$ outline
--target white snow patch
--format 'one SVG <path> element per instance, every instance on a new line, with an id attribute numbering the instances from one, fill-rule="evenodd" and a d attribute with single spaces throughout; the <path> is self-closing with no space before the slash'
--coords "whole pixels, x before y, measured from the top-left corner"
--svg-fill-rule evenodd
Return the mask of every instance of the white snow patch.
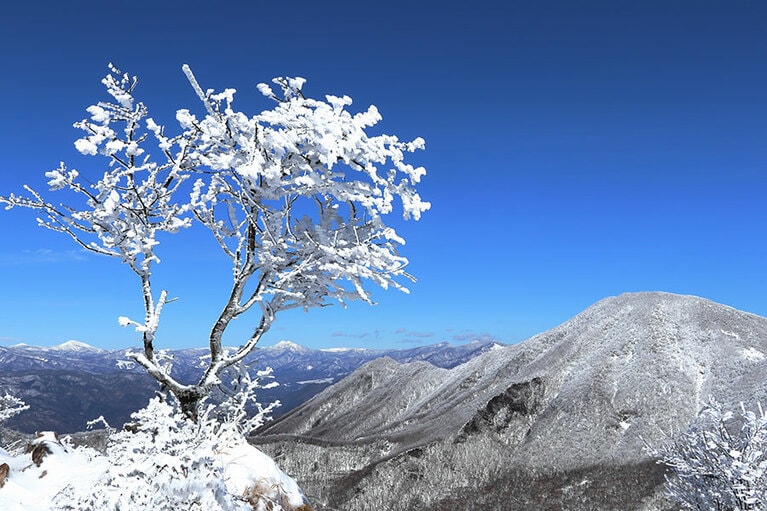
<path id="1" fill-rule="evenodd" d="M 765 359 L 765 354 L 753 347 L 749 347 L 741 350 L 742 355 L 746 360 L 751 361 L 760 361 Z"/>
<path id="2" fill-rule="evenodd" d="M 358 353 L 375 351 L 365 348 L 359 348 L 337 347 L 330 348 L 323 348 L 318 351 L 329 353 L 339 353 L 358 352 Z"/>
<path id="3" fill-rule="evenodd" d="M 263 493 L 273 493 L 275 490 L 287 497 L 291 506 L 298 507 L 304 503 L 303 496 L 296 482 L 279 469 L 274 460 L 256 448 L 248 444 L 240 444 L 236 448 L 219 453 L 224 464 L 227 488 L 232 494 L 241 495 L 247 490 L 254 487 L 254 483 L 261 486 L 266 491 Z"/>
<path id="4" fill-rule="evenodd" d="M 310 351 L 305 347 L 300 345 L 286 340 L 283 340 L 271 347 L 272 349 L 285 350 L 296 352 L 303 352 Z"/>
<path id="5" fill-rule="evenodd" d="M 104 350 L 97 348 L 85 343 L 75 340 L 70 340 L 63 343 L 56 345 L 50 347 L 49 350 L 63 351 L 81 351 L 103 352 Z"/>
<path id="6" fill-rule="evenodd" d="M 45 456 L 40 466 L 35 466 L 29 453 L 12 455 L 0 448 L 0 464 L 7 463 L 10 468 L 8 478 L 0 491 L 0 511 L 52 511 L 54 497 L 67 486 L 73 486 L 80 494 L 89 490 L 109 468 L 109 459 L 95 450 L 84 448 L 75 449 L 59 443 L 53 432 L 45 432 L 32 443 L 44 443 L 52 452 Z M 271 458 L 256 448 L 246 443 L 242 443 L 218 454 L 223 464 L 227 488 L 233 495 L 242 495 L 249 489 L 257 489 L 262 493 L 273 498 L 279 495 L 285 496 L 291 505 L 297 507 L 304 503 L 302 494 L 296 482 L 282 471 Z"/>
<path id="7" fill-rule="evenodd" d="M 130 370 L 136 367 L 136 363 L 132 361 L 122 360 L 117 360 L 116 363 L 118 369 L 123 370 Z"/>
<path id="8" fill-rule="evenodd" d="M 43 458 L 42 464 L 38 467 L 32 462 L 31 453 L 13 456 L 0 449 L 0 463 L 7 463 L 11 469 L 4 487 L 0 491 L 0 508 L 4 511 L 49 511 L 52 507 L 52 498 L 67 486 L 85 489 L 91 487 L 107 468 L 108 464 L 107 458 L 90 449 L 69 449 L 59 443 L 52 432 L 44 432 L 40 438 L 35 439 L 34 443 L 44 443 L 53 452 Z"/>
<path id="9" fill-rule="evenodd" d="M 334 382 L 334 378 L 330 377 L 329 378 L 319 379 L 300 381 L 296 383 L 300 385 L 307 384 L 317 384 L 328 383 L 332 383 Z"/>
<path id="10" fill-rule="evenodd" d="M 582 486 L 590 484 L 592 482 L 588 479 L 583 479 L 582 481 L 576 484 L 568 485 L 561 488 L 561 491 L 566 492 Z"/>

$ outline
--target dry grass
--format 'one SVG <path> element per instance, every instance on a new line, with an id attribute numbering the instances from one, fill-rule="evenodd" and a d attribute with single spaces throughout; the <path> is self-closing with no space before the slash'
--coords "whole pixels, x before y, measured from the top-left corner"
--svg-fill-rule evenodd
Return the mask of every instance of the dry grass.
<path id="1" fill-rule="evenodd" d="M 282 490 L 279 486 L 271 485 L 265 485 L 262 483 L 256 483 L 255 485 L 246 489 L 242 497 L 251 505 L 253 510 L 259 510 L 259 504 L 264 504 L 265 511 L 274 511 L 278 510 L 287 511 L 315 511 L 309 504 L 303 504 L 299 507 L 295 507 L 291 505 L 286 494 Z"/>

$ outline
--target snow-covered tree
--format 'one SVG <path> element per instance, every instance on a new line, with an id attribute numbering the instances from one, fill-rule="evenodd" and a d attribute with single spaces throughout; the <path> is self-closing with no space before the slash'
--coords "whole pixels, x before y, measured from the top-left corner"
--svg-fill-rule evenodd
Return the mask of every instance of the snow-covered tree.
<path id="1" fill-rule="evenodd" d="M 0 424 L 1 424 L 16 415 L 30 408 L 24 401 L 16 397 L 6 393 L 6 394 L 0 397 Z"/>
<path id="2" fill-rule="evenodd" d="M 396 249 L 405 242 L 382 218 L 400 205 L 404 219 L 418 219 L 431 205 L 422 201 L 415 188 L 426 170 L 405 162 L 405 154 L 425 147 L 422 138 L 406 143 L 391 135 L 370 136 L 366 130 L 382 119 L 374 105 L 354 115 L 346 109 L 352 102 L 349 97 L 326 96 L 324 101 L 305 97 L 302 78 L 276 78 L 277 92 L 264 83 L 257 89 L 276 106 L 251 116 L 233 109 L 234 89 L 203 91 L 188 66 L 182 68 L 205 109 L 199 116 L 184 108 L 177 111 L 180 132 L 172 136 L 149 116 L 146 105 L 133 99 L 137 79 L 112 67 L 103 82 L 113 100 L 88 107 L 90 117 L 74 125 L 86 132 L 74 145 L 82 154 L 104 156 L 110 162 L 100 179 L 82 179 L 79 172 L 62 164 L 46 174 L 51 189 L 71 191 L 75 202 L 66 205 L 54 203 L 26 185 L 27 196 L 11 195 L 0 199 L 8 208 L 19 206 L 43 212 L 38 224 L 68 235 L 87 250 L 121 259 L 140 279 L 145 314 L 142 321 L 120 316 L 120 325 L 134 327 L 143 335 L 143 350 L 131 356 L 179 399 L 186 413 L 194 415 L 200 399 L 219 383 L 221 372 L 242 360 L 256 345 L 280 312 L 294 308 L 307 309 L 359 299 L 373 304 L 367 283 L 406 291 L 401 278 L 413 279 L 405 270 L 408 262 Z M 178 382 L 158 360 L 154 344 L 162 309 L 169 301 L 167 291 L 155 292 L 151 278 L 162 233 L 177 233 L 196 222 L 208 228 L 232 266 L 232 285 L 209 335 L 210 362 L 199 382 Z M 261 316 L 254 331 L 233 354 L 222 349 L 222 336 L 232 321 L 251 310 Z"/>
<path id="3" fill-rule="evenodd" d="M 243 372 L 233 384 L 233 393 L 221 403 L 209 405 L 207 397 L 203 398 L 197 421 L 193 422 L 170 400 L 155 398 L 145 407 L 132 415 L 133 421 L 122 431 L 111 430 L 107 448 L 108 467 L 95 482 L 87 487 L 71 485 L 55 497 L 55 509 L 126 509 L 152 511 L 173 510 L 230 511 L 296 509 L 303 505 L 303 497 L 295 482 L 279 470 L 272 460 L 248 444 L 245 434 L 261 425 L 273 407 L 258 407 L 257 413 L 248 418 L 245 406 L 255 399 L 254 389 L 261 388 L 260 379 L 270 377 L 270 371 L 262 371 L 255 380 Z"/>
<path id="4" fill-rule="evenodd" d="M 669 496 L 686 509 L 703 511 L 718 510 L 724 511 L 741 510 L 757 511 L 767 509 L 767 416 L 760 405 L 757 412 L 751 411 L 742 406 L 739 420 L 730 412 L 723 411 L 720 404 L 713 403 L 701 412 L 695 424 L 688 430 L 660 448 L 649 450 L 661 463 L 667 465 L 673 473 L 667 476 L 666 491 Z"/>

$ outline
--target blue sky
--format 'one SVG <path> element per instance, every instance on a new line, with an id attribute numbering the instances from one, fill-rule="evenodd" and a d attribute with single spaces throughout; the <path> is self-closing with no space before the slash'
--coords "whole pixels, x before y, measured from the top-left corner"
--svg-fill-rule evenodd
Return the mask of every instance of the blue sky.
<path id="1" fill-rule="evenodd" d="M 374 103 L 383 114 L 382 130 L 409 139 L 422 135 L 428 147 L 414 159 L 429 171 L 419 190 L 434 205 L 420 222 L 392 221 L 409 242 L 403 249 L 418 280 L 410 294 L 376 291 L 377 306 L 357 305 L 281 315 L 264 343 L 287 339 L 313 347 L 347 346 L 396 347 L 486 337 L 510 343 L 551 328 L 603 298 L 625 292 L 655 290 L 696 295 L 767 316 L 765 241 L 767 173 L 767 4 L 755 1 L 590 1 L 383 2 L 139 1 L 16 2 L 3 6 L 0 21 L 0 149 L 0 195 L 19 191 L 24 183 L 45 190 L 44 172 L 64 161 L 85 173 L 100 173 L 103 161 L 81 157 L 72 146 L 79 133 L 71 124 L 85 117 L 85 107 L 105 98 L 100 82 L 110 61 L 141 78 L 137 92 L 155 118 L 172 126 L 175 109 L 198 106 L 180 67 L 188 62 L 204 88 L 236 87 L 238 104 L 255 112 L 267 107 L 254 87 L 278 75 L 304 76 L 308 95 L 348 94 L 360 110 Z M 117 315 L 142 316 L 137 278 L 114 260 L 82 253 L 66 238 L 36 227 L 32 213 L 0 210 L 0 344 L 28 343 L 48 345 L 74 339 L 110 349 L 135 345 L 138 335 L 117 325 Z M 181 300 L 165 308 L 157 343 L 166 347 L 201 346 L 225 296 L 229 275 L 227 261 L 208 238 L 172 237 L 155 279 Z M 240 319 L 228 340 L 235 345 L 258 321 L 253 317 Z"/>

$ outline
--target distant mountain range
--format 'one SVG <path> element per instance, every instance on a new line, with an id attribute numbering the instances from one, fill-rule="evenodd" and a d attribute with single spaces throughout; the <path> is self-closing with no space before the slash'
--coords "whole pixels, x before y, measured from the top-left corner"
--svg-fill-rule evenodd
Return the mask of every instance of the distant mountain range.
<path id="1" fill-rule="evenodd" d="M 685 430 L 712 398 L 731 408 L 767 401 L 767 319 L 695 297 L 658 293 L 636 293 L 605 299 L 560 326 L 513 346 L 494 346 L 458 367 L 442 368 L 419 361 L 404 363 L 387 357 L 373 360 L 267 427 L 255 441 L 282 464 L 322 510 L 468 510 L 505 509 L 519 511 L 562 510 L 649 510 L 674 509 L 659 496 L 664 471 L 644 452 L 644 444 L 665 441 L 670 433 Z"/>
<path id="2" fill-rule="evenodd" d="M 249 361 L 256 369 L 271 365 L 281 386 L 261 398 L 265 403 L 279 397 L 284 415 L 262 429 L 253 440 L 295 478 L 318 510 L 466 511 L 471 510 L 668 511 L 677 509 L 660 496 L 665 470 L 646 455 L 645 443 L 653 445 L 688 427 L 711 398 L 732 409 L 767 401 L 767 319 L 700 298 L 662 293 L 633 293 L 604 299 L 560 326 L 513 346 L 478 342 L 457 346 L 443 344 L 404 350 L 312 350 L 287 342 L 257 350 Z M 155 385 L 140 369 L 125 363 L 125 351 L 105 351 L 72 342 L 52 348 L 0 347 L 0 388 L 20 396 L 33 407 L 9 425 L 23 431 L 50 429 L 66 432 L 82 430 L 86 420 L 102 414 L 113 424 L 120 424 L 152 394 Z M 196 377 L 204 350 L 175 351 L 175 370 L 182 380 Z"/>
<path id="3" fill-rule="evenodd" d="M 110 424 L 118 426 L 128 421 L 132 412 L 144 406 L 157 388 L 155 382 L 125 356 L 129 350 L 102 350 L 77 341 L 69 341 L 53 347 L 38 347 L 23 345 L 0 347 L 0 392 L 9 392 L 21 398 L 31 406 L 29 410 L 8 421 L 6 426 L 25 433 L 47 430 L 68 433 L 85 430 L 87 421 L 103 415 Z M 283 405 L 276 410 L 276 417 L 284 414 L 371 360 L 385 356 L 401 362 L 424 361 L 439 367 L 454 367 L 492 348 L 495 343 L 478 341 L 460 345 L 444 343 L 401 350 L 350 349 L 342 348 L 314 350 L 283 340 L 273 346 L 256 349 L 245 361 L 257 370 L 272 366 L 278 387 L 262 391 L 259 397 L 264 404 L 278 399 Z M 202 359 L 207 353 L 207 349 L 185 349 L 172 351 L 174 357 L 173 374 L 182 381 L 193 381 L 200 376 Z"/>

